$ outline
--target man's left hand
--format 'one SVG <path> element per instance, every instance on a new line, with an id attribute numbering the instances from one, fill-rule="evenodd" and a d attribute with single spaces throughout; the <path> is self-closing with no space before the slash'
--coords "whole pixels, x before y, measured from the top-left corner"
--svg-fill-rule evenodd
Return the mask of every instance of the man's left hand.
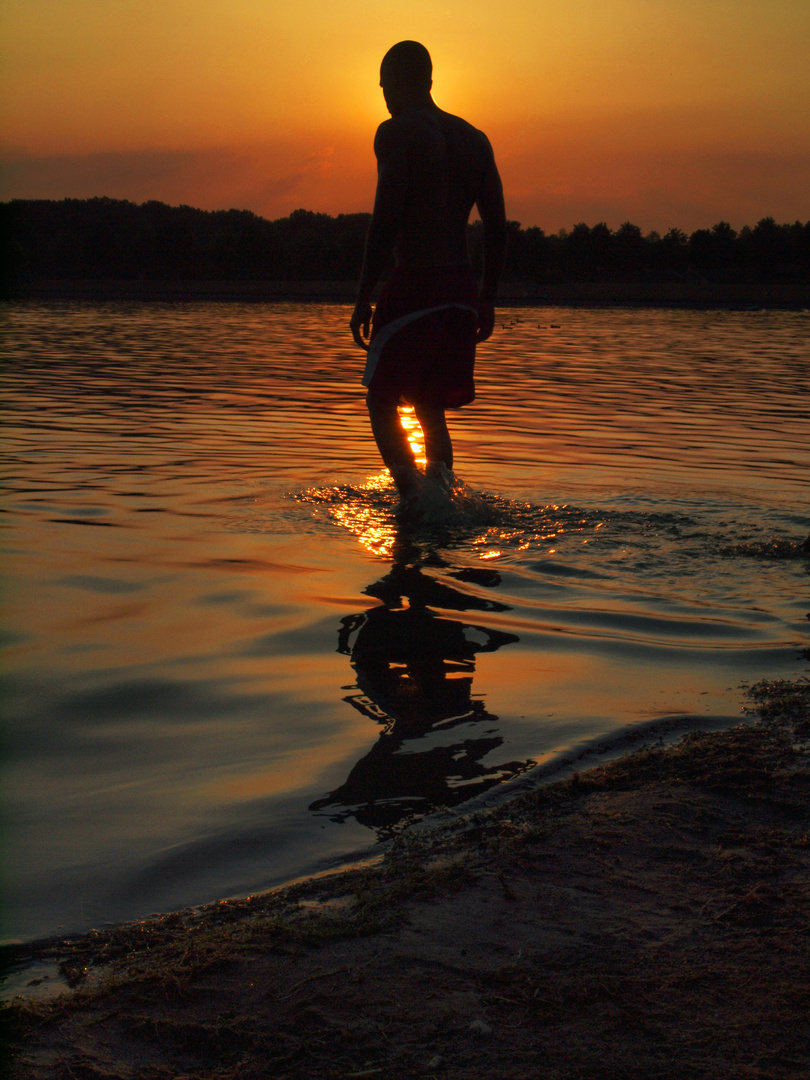
<path id="1" fill-rule="evenodd" d="M 366 302 L 358 302 L 355 307 L 354 311 L 349 324 L 355 343 L 366 352 L 369 348 L 369 344 L 362 339 L 369 337 L 372 314 L 372 310 L 370 304 Z"/>

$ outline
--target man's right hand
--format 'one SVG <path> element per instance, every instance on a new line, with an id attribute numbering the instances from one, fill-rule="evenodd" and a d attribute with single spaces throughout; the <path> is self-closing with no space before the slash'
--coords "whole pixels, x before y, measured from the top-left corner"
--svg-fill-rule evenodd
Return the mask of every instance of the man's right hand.
<path id="1" fill-rule="evenodd" d="M 355 343 L 363 350 L 368 351 L 369 347 L 368 343 L 362 339 L 369 337 L 372 314 L 372 310 L 370 304 L 366 302 L 358 302 L 355 307 L 354 311 L 349 324 Z"/>

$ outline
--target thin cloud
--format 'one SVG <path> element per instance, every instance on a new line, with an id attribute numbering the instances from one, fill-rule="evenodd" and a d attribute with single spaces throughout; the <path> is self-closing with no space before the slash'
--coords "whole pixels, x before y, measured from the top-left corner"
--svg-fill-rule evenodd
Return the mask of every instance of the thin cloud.
<path id="1" fill-rule="evenodd" d="M 764 149 L 757 150 L 657 149 L 652 152 L 607 143 L 584 152 L 577 138 L 521 146 L 500 156 L 509 217 L 527 226 L 537 224 L 550 233 L 578 222 L 606 221 L 612 228 L 629 219 L 646 231 L 676 227 L 691 231 L 727 219 L 736 229 L 770 215 L 783 222 L 810 218 L 806 181 L 810 171 L 810 153 Z M 184 203 L 206 209 L 246 208 L 270 219 L 285 216 L 298 207 L 331 214 L 371 210 L 374 190 L 374 158 L 367 145 L 277 144 L 237 148 L 125 151 L 75 155 L 36 156 L 20 151 L 7 153 L 3 177 L 3 198 L 84 198 L 104 196 L 142 202 L 154 199 L 173 204 Z"/>

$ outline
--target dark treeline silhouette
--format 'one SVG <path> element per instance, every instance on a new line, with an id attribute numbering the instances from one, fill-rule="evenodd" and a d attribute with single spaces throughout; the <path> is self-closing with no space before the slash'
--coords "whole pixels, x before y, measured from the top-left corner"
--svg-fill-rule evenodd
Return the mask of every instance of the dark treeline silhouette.
<path id="1" fill-rule="evenodd" d="M 369 213 L 330 215 L 301 210 L 272 222 L 245 210 L 209 211 L 151 201 L 141 204 L 106 198 L 14 201 L 0 204 L 5 270 L 12 283 L 22 284 L 52 279 L 141 281 L 348 281 L 359 273 Z M 582 222 L 550 236 L 538 227 L 524 228 L 510 221 L 506 280 L 543 284 L 578 281 L 749 283 L 810 282 L 810 222 L 778 225 L 771 217 L 736 232 L 726 221 L 688 235 L 678 229 L 645 235 L 629 221 L 613 232 L 604 222 L 590 227 Z M 469 245 L 474 264 L 479 263 L 482 238 L 480 222 L 469 225 Z"/>
<path id="2" fill-rule="evenodd" d="M 737 232 L 726 222 L 688 234 L 676 228 L 662 236 L 654 231 L 645 236 L 637 225 L 627 222 L 614 232 L 603 222 L 592 227 L 580 222 L 571 229 L 547 236 L 539 227 L 521 229 L 517 222 L 509 222 L 509 246 L 507 278 L 529 282 L 662 282 L 671 281 L 740 283 L 762 283 L 810 281 L 810 222 L 780 225 L 768 217 L 753 227 L 745 227 Z M 471 249 L 475 258 L 479 244 L 480 226 L 471 226 Z"/>
<path id="3" fill-rule="evenodd" d="M 55 278 L 143 280 L 342 280 L 358 273 L 369 214 L 331 216 L 299 210 L 277 221 L 269 221 L 245 210 L 205 211 L 186 206 L 172 207 L 156 201 L 139 204 L 106 198 L 80 200 L 16 200 L 0 205 L 2 228 L 7 248 L 6 264 L 13 282 Z"/>

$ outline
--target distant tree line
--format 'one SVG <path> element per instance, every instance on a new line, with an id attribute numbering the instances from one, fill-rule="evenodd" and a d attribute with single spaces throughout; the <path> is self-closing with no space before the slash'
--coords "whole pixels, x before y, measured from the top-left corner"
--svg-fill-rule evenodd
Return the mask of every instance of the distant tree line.
<path id="1" fill-rule="evenodd" d="M 0 204 L 0 228 L 6 272 L 12 282 L 24 283 L 50 279 L 344 281 L 358 276 L 369 213 L 330 215 L 301 210 L 272 222 L 245 210 L 205 211 L 186 206 L 172 207 L 156 201 L 139 204 L 106 198 L 14 201 Z M 613 232 L 604 222 L 590 227 L 582 222 L 550 236 L 538 227 L 521 228 L 519 222 L 510 222 L 506 280 L 542 283 L 573 281 L 627 281 L 786 282 L 810 280 L 810 222 L 778 225 L 771 217 L 736 232 L 726 221 L 688 235 L 678 229 L 645 235 L 629 221 Z M 482 230 L 480 222 L 469 225 L 469 248 L 474 265 L 481 266 Z"/>
<path id="2" fill-rule="evenodd" d="M 7 265 L 14 281 L 52 278 L 146 280 L 343 280 L 357 274 L 370 214 L 328 216 L 298 209 L 288 217 L 271 222 L 245 210 L 206 211 L 186 206 L 173 207 L 154 200 L 141 204 L 106 198 L 82 200 L 16 200 L 0 205 L 2 228 L 7 243 Z"/>

